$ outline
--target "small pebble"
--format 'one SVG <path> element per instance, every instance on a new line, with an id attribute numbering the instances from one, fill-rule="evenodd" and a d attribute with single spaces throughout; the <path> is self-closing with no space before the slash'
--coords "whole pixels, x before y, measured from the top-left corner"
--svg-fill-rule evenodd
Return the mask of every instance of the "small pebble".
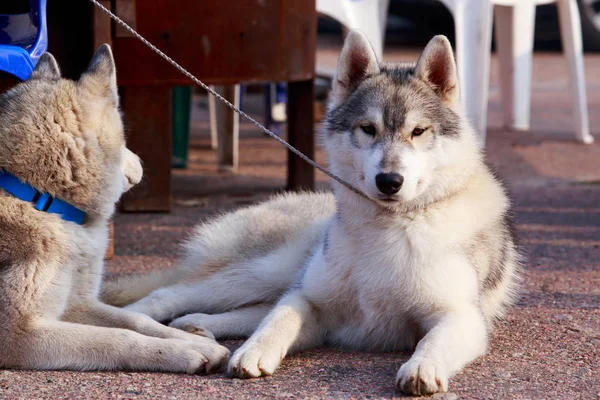
<path id="1" fill-rule="evenodd" d="M 574 318 L 570 315 L 566 314 L 556 314 L 558 315 L 554 315 L 554 317 L 556 320 L 563 321 L 571 320 Z"/>
<path id="2" fill-rule="evenodd" d="M 447 392 L 449 393 L 437 393 L 432 396 L 432 399 L 437 400 L 458 400 L 460 399 L 458 395 L 457 394 L 452 392 Z"/>

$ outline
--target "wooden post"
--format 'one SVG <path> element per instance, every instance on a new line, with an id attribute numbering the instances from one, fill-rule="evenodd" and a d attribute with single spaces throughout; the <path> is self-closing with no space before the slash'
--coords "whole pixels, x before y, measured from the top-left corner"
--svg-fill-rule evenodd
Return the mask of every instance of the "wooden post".
<path id="1" fill-rule="evenodd" d="M 138 212 L 161 212 L 170 211 L 171 203 L 171 160 L 172 148 L 171 97 L 171 87 L 164 85 L 151 86 L 131 86 L 123 87 L 121 101 L 126 125 L 129 129 L 128 140 L 128 148 L 142 159 L 144 170 L 144 178 L 140 184 L 124 195 L 122 206 L 123 211 Z"/>
<path id="2" fill-rule="evenodd" d="M 292 82 L 288 82 L 288 102 L 287 106 L 288 128 L 288 137 L 289 143 L 310 158 L 314 159 L 314 147 L 315 143 L 314 134 L 314 92 L 313 79 L 304 81 Z M 315 173 L 314 168 L 291 152 L 288 152 L 288 188 L 294 190 L 306 189 L 307 190 L 313 190 L 315 186 Z"/>
<path id="3" fill-rule="evenodd" d="M 20 80 L 11 74 L 0 72 L 0 94 L 5 92 L 6 91 L 7 91 L 20 82 Z"/>

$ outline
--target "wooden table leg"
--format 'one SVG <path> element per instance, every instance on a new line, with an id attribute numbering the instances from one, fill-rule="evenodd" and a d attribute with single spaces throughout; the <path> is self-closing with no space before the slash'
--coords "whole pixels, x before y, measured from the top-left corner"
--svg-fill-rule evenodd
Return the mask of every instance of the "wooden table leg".
<path id="1" fill-rule="evenodd" d="M 20 80 L 14 76 L 7 73 L 1 72 L 0 73 L 0 94 L 5 93 L 3 92 L 7 91 L 16 85 L 20 82 Z"/>
<path id="2" fill-rule="evenodd" d="M 289 143 L 310 158 L 314 160 L 315 148 L 314 121 L 314 89 L 313 80 L 293 82 L 288 83 L 288 103 L 287 108 L 288 130 L 288 137 Z M 314 168 L 291 152 L 288 152 L 288 188 L 294 190 L 306 189 L 309 190 L 314 190 L 315 184 L 315 173 Z"/>
<path id="3" fill-rule="evenodd" d="M 129 86 L 123 88 L 121 101 L 125 119 L 128 148 L 142 159 L 144 170 L 144 177 L 140 184 L 124 195 L 122 206 L 123 211 L 137 212 L 170 211 L 171 203 L 171 168 L 172 148 L 171 99 L 171 88 L 167 86 Z"/>

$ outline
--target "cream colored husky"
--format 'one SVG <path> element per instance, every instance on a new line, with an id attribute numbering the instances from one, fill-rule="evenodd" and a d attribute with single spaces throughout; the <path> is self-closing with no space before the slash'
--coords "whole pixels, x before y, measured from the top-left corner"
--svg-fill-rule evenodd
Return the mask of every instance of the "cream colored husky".
<path id="1" fill-rule="evenodd" d="M 246 378 L 273 374 L 286 354 L 322 345 L 371 350 L 415 349 L 413 356 L 398 370 L 396 385 L 409 394 L 428 394 L 447 390 L 450 377 L 486 350 L 488 334 L 495 320 L 514 299 L 521 261 L 509 226 L 509 201 L 503 187 L 485 165 L 476 138 L 459 105 L 459 88 L 452 50 L 446 38 L 437 36 L 429 43 L 417 63 L 380 64 L 363 34 L 355 31 L 348 36 L 339 61 L 323 137 L 332 171 L 364 192 L 368 200 L 335 183 L 334 194 L 291 194 L 217 218 L 199 227 L 186 245 L 186 253 L 178 269 L 108 282 L 103 292 L 107 301 L 147 315 L 187 331 L 208 328 L 217 338 L 241 335 L 250 337 L 232 357 L 227 370 L 231 376 Z"/>
<path id="2" fill-rule="evenodd" d="M 140 181 L 142 170 L 139 158 L 126 148 L 118 102 L 115 68 L 110 48 L 104 44 L 96 53 L 87 71 L 75 82 L 61 78 L 58 66 L 50 53 L 43 54 L 30 79 L 0 96 L 0 231 L 0 368 L 99 370 L 120 369 L 195 373 L 216 369 L 226 360 L 229 352 L 213 340 L 164 326 L 144 315 L 103 304 L 98 299 L 103 267 L 103 259 L 108 241 L 108 221 L 121 194 Z"/>

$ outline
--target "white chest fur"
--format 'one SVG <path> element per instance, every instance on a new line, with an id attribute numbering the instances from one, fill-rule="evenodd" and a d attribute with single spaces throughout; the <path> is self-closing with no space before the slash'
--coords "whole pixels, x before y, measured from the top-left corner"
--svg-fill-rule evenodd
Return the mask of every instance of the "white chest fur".
<path id="1" fill-rule="evenodd" d="M 410 348 L 415 345 L 421 332 L 427 326 L 427 319 L 438 311 L 460 308 L 462 304 L 477 302 L 477 277 L 475 271 L 455 247 L 453 237 L 441 235 L 435 225 L 420 216 L 413 219 L 402 218 L 382 226 L 372 222 L 350 227 L 338 218 L 334 218 L 320 247 L 311 261 L 304 277 L 303 291 L 320 312 L 322 320 L 328 325 L 329 341 L 349 347 L 361 348 L 394 349 Z"/>

